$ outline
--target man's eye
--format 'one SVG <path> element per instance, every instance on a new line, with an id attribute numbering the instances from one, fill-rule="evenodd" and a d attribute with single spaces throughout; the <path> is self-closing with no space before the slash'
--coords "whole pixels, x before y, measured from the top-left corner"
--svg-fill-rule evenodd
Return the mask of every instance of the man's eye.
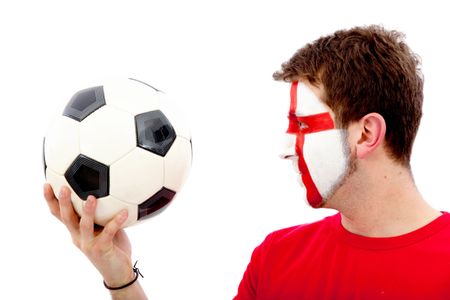
<path id="1" fill-rule="evenodd" d="M 308 128 L 309 126 L 306 124 L 299 121 L 298 123 L 300 130 L 303 130 Z"/>

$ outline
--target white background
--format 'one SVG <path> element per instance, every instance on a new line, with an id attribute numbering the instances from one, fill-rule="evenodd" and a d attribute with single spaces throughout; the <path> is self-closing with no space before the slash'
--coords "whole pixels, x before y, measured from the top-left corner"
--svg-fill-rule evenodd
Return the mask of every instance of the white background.
<path id="1" fill-rule="evenodd" d="M 313 210 L 305 205 L 304 192 L 297 185 L 290 163 L 278 159 L 280 141 L 286 128 L 289 85 L 272 81 L 271 74 L 299 48 L 308 42 L 338 29 L 367 24 L 381 24 L 404 32 L 412 49 L 422 57 L 425 80 L 424 116 L 416 143 L 412 164 L 417 184 L 427 200 L 438 209 L 450 210 L 447 190 L 450 165 L 447 142 L 450 126 L 447 118 L 450 106 L 448 73 L 450 69 L 448 31 L 450 24 L 447 8 L 436 1 L 181 1 L 2 1 L 0 5 L 0 60 L 1 200 L 0 293 L 10 299 L 108 299 L 108 292 L 102 287 L 101 278 L 87 260 L 72 244 L 67 231 L 48 211 L 43 196 L 42 140 L 52 115 L 68 101 L 74 92 L 106 77 L 134 77 L 152 84 L 180 102 L 191 124 L 194 147 L 194 166 L 185 187 L 171 207 L 158 217 L 127 230 L 133 245 L 134 254 L 145 277 L 140 281 L 152 299 L 229 299 L 233 297 L 253 249 L 270 232 L 279 228 L 315 220 L 335 212 L 326 210 Z"/>

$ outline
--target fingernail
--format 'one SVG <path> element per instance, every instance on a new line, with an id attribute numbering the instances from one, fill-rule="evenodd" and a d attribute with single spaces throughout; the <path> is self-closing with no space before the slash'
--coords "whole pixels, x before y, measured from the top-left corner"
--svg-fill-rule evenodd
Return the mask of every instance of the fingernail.
<path id="1" fill-rule="evenodd" d="M 60 190 L 59 197 L 61 198 L 66 196 L 66 191 L 64 187 L 63 186 Z"/>
<path id="2" fill-rule="evenodd" d="M 126 210 L 124 210 L 120 212 L 119 215 L 119 220 L 122 222 L 126 220 L 124 219 L 126 219 L 128 215 L 128 211 Z"/>

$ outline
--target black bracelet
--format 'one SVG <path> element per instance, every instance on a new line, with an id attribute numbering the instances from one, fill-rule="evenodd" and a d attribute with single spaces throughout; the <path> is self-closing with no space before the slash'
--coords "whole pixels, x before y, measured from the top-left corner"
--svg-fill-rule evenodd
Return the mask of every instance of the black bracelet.
<path id="1" fill-rule="evenodd" d="M 133 272 L 135 273 L 135 277 L 133 280 L 126 284 L 119 287 L 111 287 L 107 285 L 105 281 L 103 281 L 104 286 L 108 289 L 111 290 L 118 290 L 123 289 L 131 285 L 135 282 L 136 282 L 139 276 L 140 275 L 143 279 L 144 277 L 136 266 L 137 262 L 138 261 L 136 261 L 133 267 Z"/>

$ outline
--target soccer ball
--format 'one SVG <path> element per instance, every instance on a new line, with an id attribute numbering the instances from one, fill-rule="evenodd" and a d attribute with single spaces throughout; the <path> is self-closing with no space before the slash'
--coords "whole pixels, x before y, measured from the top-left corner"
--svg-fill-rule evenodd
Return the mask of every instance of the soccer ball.
<path id="1" fill-rule="evenodd" d="M 56 117 L 45 136 L 43 150 L 45 174 L 47 180 L 57 195 L 62 186 L 66 185 L 72 190 L 71 199 L 75 210 L 79 215 L 89 194 L 98 198 L 94 222 L 99 225 L 103 226 L 122 209 L 128 209 L 128 218 L 122 227 L 126 227 L 158 214 L 166 208 L 180 190 L 190 170 L 192 159 L 192 143 L 189 129 L 174 103 L 163 93 L 150 85 L 134 79 L 126 79 L 107 82 L 101 86 L 97 86 L 81 90 L 72 97 L 61 114 Z"/>

